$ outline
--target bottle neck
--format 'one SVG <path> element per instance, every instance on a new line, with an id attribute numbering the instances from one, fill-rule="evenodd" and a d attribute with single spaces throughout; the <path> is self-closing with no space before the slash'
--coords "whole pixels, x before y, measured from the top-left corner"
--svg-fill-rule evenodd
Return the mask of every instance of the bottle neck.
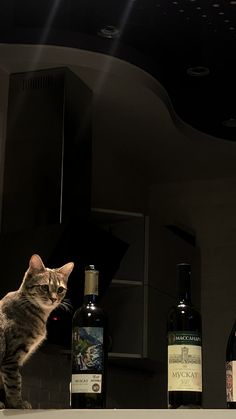
<path id="1" fill-rule="evenodd" d="M 178 265 L 177 264 L 178 273 L 178 277 L 179 297 L 179 301 L 185 303 L 191 303 L 191 268 L 189 264 L 183 263 Z"/>
<path id="2" fill-rule="evenodd" d="M 90 294 L 88 295 L 84 295 L 84 303 L 85 305 L 92 304 L 96 304 L 98 300 L 98 296 L 94 294 Z"/>
<path id="3" fill-rule="evenodd" d="M 98 278 L 99 272 L 92 266 L 94 265 L 90 265 L 90 266 L 85 272 L 85 276 L 84 295 L 84 301 L 86 304 L 90 303 L 94 303 L 97 301 L 98 297 Z"/>

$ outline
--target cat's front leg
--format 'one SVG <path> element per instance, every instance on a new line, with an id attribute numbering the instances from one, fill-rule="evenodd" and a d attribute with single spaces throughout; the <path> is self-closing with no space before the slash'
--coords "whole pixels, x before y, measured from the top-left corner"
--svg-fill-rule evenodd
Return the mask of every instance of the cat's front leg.
<path id="1" fill-rule="evenodd" d="M 2 376 L 0 372 L 0 409 L 4 409 L 5 405 L 5 400 L 6 400 L 4 387 L 2 379 Z"/>
<path id="2" fill-rule="evenodd" d="M 6 399 L 6 407 L 14 409 L 30 409 L 32 408 L 29 402 L 22 400 L 22 395 L 21 391 L 22 387 L 22 382 L 21 375 L 19 369 L 18 364 L 14 363 L 7 363 L 6 365 L 2 365 L 1 371 L 2 373 L 2 378 L 4 386 Z"/>

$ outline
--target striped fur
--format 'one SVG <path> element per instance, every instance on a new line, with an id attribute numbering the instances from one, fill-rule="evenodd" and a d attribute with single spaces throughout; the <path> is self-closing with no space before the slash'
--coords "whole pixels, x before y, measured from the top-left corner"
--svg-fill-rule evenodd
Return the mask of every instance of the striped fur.
<path id="1" fill-rule="evenodd" d="M 16 291 L 8 293 L 0 302 L 0 387 L 2 385 L 5 391 L 5 403 L 0 402 L 0 408 L 4 408 L 5 404 L 8 408 L 31 408 L 29 402 L 22 400 L 21 389 L 21 379 L 20 368 L 29 357 L 39 346 L 46 339 L 46 323 L 49 315 L 62 301 L 66 294 L 67 282 L 69 276 L 74 266 L 72 262 L 68 263 L 62 267 L 57 269 L 50 269 L 45 267 L 41 259 L 38 255 L 33 255 L 30 260 L 28 269 L 25 274 L 20 288 Z"/>

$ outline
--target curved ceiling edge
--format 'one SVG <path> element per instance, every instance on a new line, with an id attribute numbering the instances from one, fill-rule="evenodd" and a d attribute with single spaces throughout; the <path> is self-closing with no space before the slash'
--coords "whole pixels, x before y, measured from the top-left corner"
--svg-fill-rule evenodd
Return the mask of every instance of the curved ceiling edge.
<path id="1" fill-rule="evenodd" d="M 172 104 L 170 97 L 160 82 L 149 73 L 141 68 L 129 62 L 113 56 L 88 50 L 70 47 L 39 44 L 18 44 L 0 43 L 0 68 L 9 73 L 20 71 L 30 71 L 41 68 L 40 63 L 47 64 L 47 66 L 76 66 L 93 69 L 102 73 L 108 73 L 116 76 L 120 78 L 124 77 L 128 81 L 138 83 L 159 97 L 167 109 L 176 128 L 184 134 L 193 138 L 200 139 L 217 140 L 218 138 L 205 133 L 195 128 L 184 121 L 178 116 Z"/>

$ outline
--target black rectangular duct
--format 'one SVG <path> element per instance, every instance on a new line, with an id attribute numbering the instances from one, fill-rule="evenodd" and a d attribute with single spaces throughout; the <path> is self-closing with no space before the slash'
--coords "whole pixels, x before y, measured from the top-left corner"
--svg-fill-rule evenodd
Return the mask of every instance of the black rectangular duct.
<path id="1" fill-rule="evenodd" d="M 9 84 L 9 94 L 3 188 L 1 233 L 8 233 L 35 228 L 51 224 L 66 223 L 73 218 L 77 219 L 87 214 L 90 208 L 91 172 L 91 126 L 92 92 L 69 68 L 59 68 L 11 74 Z"/>

